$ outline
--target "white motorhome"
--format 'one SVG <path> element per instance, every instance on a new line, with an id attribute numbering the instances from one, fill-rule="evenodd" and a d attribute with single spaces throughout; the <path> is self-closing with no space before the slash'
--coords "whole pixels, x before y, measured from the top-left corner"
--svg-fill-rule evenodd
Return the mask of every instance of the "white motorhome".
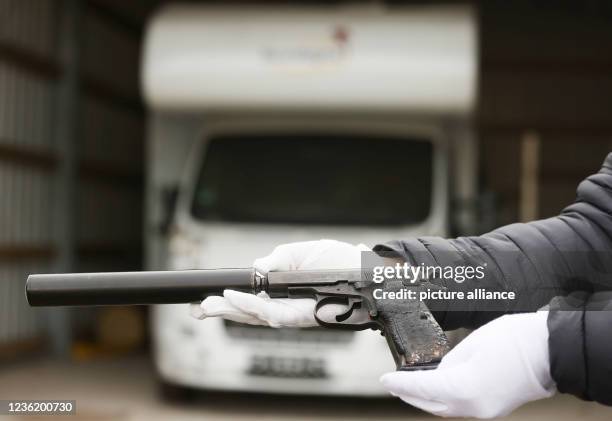
<path id="1" fill-rule="evenodd" d="M 367 245 L 417 235 L 448 235 L 451 216 L 465 231 L 474 219 L 469 211 L 456 216 L 451 204 L 472 199 L 475 191 L 475 144 L 469 121 L 476 97 L 477 37 L 474 13 L 467 7 L 413 7 L 373 8 L 328 6 L 306 7 L 215 7 L 199 5 L 172 6 L 162 9 L 148 25 L 143 64 L 143 87 L 150 114 L 148 156 L 146 245 L 149 269 L 246 267 L 281 243 L 326 238 Z M 275 329 L 247 326 L 216 319 L 197 321 L 189 317 L 187 305 L 155 306 L 152 324 L 156 366 L 163 382 L 173 385 L 212 389 L 289 393 L 381 395 L 378 376 L 395 368 L 385 341 L 376 331 L 351 332 L 322 329 Z M 176 190 L 178 200 L 169 199 Z"/>

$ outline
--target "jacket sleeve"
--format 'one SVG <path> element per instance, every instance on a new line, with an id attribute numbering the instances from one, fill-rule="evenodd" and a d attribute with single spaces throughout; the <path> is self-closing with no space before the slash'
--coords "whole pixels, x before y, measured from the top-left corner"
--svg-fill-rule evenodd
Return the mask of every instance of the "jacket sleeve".
<path id="1" fill-rule="evenodd" d="M 582 292 L 570 294 L 566 297 L 557 297 L 551 302 L 548 321 L 550 364 L 551 376 L 555 380 L 558 390 L 563 393 L 570 393 L 585 400 L 593 400 L 606 405 L 612 405 L 612 314 L 612 293 L 606 291 L 589 294 Z"/>
<path id="2" fill-rule="evenodd" d="M 431 311 L 445 330 L 461 327 L 477 327 L 504 313 L 516 311 L 534 311 L 551 302 L 548 321 L 551 374 L 561 392 L 571 393 L 582 398 L 612 405 L 612 242 L 612 153 L 607 156 L 601 170 L 580 183 L 575 202 L 563 210 L 559 216 L 529 223 L 508 225 L 481 236 L 459 238 L 449 240 L 433 237 L 426 237 L 388 243 L 376 246 L 374 251 L 400 257 L 414 265 L 487 265 L 486 275 L 477 286 L 490 290 L 516 291 L 517 302 L 499 304 L 505 306 L 483 311 L 478 302 L 469 307 L 456 301 L 448 302 Z M 474 286 L 439 279 L 432 282 L 451 290 L 465 290 Z"/>
<path id="3" fill-rule="evenodd" d="M 455 301 L 428 303 L 433 314 L 444 329 L 449 330 L 461 327 L 477 327 L 505 313 L 524 311 L 534 311 L 547 304 L 554 296 L 563 296 L 575 291 L 594 291 L 611 289 L 612 283 L 612 152 L 607 157 L 600 171 L 581 182 L 578 188 L 576 201 L 564 209 L 559 216 L 534 222 L 511 224 L 480 236 L 445 239 L 437 237 L 423 237 L 391 242 L 375 246 L 374 251 L 378 253 L 402 258 L 413 265 L 442 266 L 485 266 L 485 277 L 476 284 L 472 282 L 457 283 L 452 280 L 436 279 L 430 281 L 452 291 L 465 291 L 476 287 L 492 291 L 514 291 L 517 298 L 513 301 L 498 301 L 496 305 L 484 305 L 476 300 L 471 303 Z"/>

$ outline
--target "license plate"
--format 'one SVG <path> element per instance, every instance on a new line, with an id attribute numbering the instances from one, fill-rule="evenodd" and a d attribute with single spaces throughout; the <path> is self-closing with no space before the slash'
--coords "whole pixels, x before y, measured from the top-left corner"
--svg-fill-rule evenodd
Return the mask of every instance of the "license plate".
<path id="1" fill-rule="evenodd" d="M 321 359 L 311 358 L 288 357 L 270 356 L 253 356 L 248 373 L 254 376 L 282 377 L 289 378 L 324 378 L 328 376 L 325 369 L 325 361 Z"/>

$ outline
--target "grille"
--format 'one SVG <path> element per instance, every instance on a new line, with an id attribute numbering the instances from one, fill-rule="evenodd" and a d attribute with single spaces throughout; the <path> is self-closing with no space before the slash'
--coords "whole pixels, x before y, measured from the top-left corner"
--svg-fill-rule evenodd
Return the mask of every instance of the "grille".
<path id="1" fill-rule="evenodd" d="M 353 338 L 355 332 L 336 329 L 329 329 L 321 327 L 303 328 L 271 328 L 263 326 L 257 326 L 244 324 L 225 320 L 225 328 L 230 337 L 240 339 L 258 341 L 269 341 L 299 343 L 349 343 Z"/>

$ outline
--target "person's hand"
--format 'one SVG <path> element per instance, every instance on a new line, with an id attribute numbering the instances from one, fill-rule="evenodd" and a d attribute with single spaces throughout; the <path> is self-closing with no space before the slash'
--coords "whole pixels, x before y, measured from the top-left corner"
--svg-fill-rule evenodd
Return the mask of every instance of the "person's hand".
<path id="1" fill-rule="evenodd" d="M 367 246 L 360 244 L 356 246 L 348 243 L 327 239 L 322 240 L 290 243 L 277 246 L 272 253 L 262 258 L 256 259 L 252 265 L 263 274 L 272 271 L 307 270 L 330 269 L 356 269 L 361 267 L 361 252 L 370 250 Z"/>
<path id="2" fill-rule="evenodd" d="M 489 418 L 506 415 L 527 402 L 552 396 L 557 390 L 550 374 L 548 346 L 547 312 L 507 315 L 494 320 L 471 333 L 444 357 L 436 370 L 388 373 L 381 377 L 381 383 L 391 394 L 416 407 L 440 416 Z"/>
<path id="3" fill-rule="evenodd" d="M 226 289 L 222 297 L 218 296 L 207 297 L 201 304 L 192 304 L 190 314 L 199 319 L 210 317 L 218 317 L 242 323 L 275 327 L 310 327 L 319 325 L 314 318 L 315 300 L 310 298 L 298 299 L 271 299 L 265 292 L 255 295 Z M 255 260 L 253 266 L 260 272 L 298 270 L 337 269 L 353 269 L 361 267 L 361 252 L 371 250 L 363 244 L 356 246 L 346 243 L 333 240 L 312 241 L 284 244 L 276 247 L 270 255 Z M 324 318 L 329 318 L 341 313 L 345 310 L 345 306 L 339 305 L 325 305 L 318 314 Z"/>

